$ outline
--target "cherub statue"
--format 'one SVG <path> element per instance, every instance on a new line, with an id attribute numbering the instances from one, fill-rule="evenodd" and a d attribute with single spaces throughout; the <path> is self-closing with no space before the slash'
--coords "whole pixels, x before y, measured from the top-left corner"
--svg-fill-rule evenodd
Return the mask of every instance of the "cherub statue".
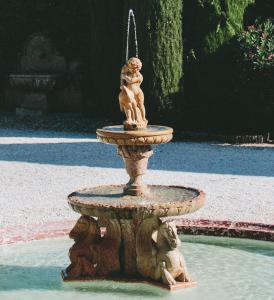
<path id="1" fill-rule="evenodd" d="M 145 108 L 144 103 L 144 95 L 142 90 L 140 86 L 143 80 L 143 76 L 140 72 L 142 65 L 141 61 L 135 57 L 131 57 L 128 61 L 122 68 L 121 73 L 120 80 L 121 78 L 120 87 L 121 91 L 119 97 L 120 110 L 125 113 L 126 117 L 124 124 L 125 129 L 135 129 L 146 128 L 147 124 Z"/>
<path id="2" fill-rule="evenodd" d="M 82 276 L 94 276 L 97 271 L 97 262 L 91 253 L 91 248 L 93 244 L 97 243 L 100 239 L 100 228 L 97 221 L 93 217 L 81 216 L 71 231 L 69 235 L 75 241 L 74 245 L 70 248 L 69 252 L 69 256 L 71 263 L 66 270 L 67 276 L 71 278 L 76 278 Z"/>
<path id="3" fill-rule="evenodd" d="M 137 267 L 138 271 L 142 276 L 151 278 L 152 279 L 161 282 L 166 285 L 176 285 L 177 282 L 190 282 L 191 280 L 188 274 L 183 256 L 178 248 L 181 242 L 177 234 L 176 223 L 167 221 L 163 222 L 159 219 L 155 218 L 146 218 L 141 224 L 137 232 L 136 239 Z"/>
<path id="4" fill-rule="evenodd" d="M 108 276 L 109 274 L 120 273 L 120 259 L 119 255 L 121 240 L 121 231 L 119 222 L 115 219 L 104 219 L 100 218 L 96 219 L 92 217 L 85 216 L 81 216 L 71 231 L 69 235 L 75 242 L 69 251 L 69 256 L 71 263 L 65 271 L 65 277 L 72 279 L 83 277 L 93 278 L 97 276 Z M 106 226 L 106 233 L 102 238 L 101 234 L 100 225 Z"/>

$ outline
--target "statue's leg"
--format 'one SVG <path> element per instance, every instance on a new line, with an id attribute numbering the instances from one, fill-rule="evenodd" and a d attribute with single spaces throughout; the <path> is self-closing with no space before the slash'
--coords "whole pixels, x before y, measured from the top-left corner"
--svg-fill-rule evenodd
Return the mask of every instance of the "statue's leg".
<path id="1" fill-rule="evenodd" d="M 180 259 L 180 263 L 182 271 L 182 272 L 176 279 L 177 281 L 182 282 L 190 282 L 192 281 L 189 275 L 188 274 L 185 264 L 185 262 L 183 256 L 181 255 Z"/>
<path id="2" fill-rule="evenodd" d="M 133 112 L 134 118 L 133 116 L 134 121 L 138 122 L 138 109 L 136 101 L 135 103 L 132 103 Z"/>
<path id="3" fill-rule="evenodd" d="M 166 267 L 166 263 L 163 261 L 161 262 L 160 263 L 162 281 L 163 283 L 169 285 L 176 285 L 176 281 L 173 277 L 168 271 Z"/>
<path id="4" fill-rule="evenodd" d="M 70 256 L 71 262 L 71 264 L 67 267 L 66 272 L 69 277 L 74 278 L 75 278 L 79 277 L 82 273 L 82 263 L 80 258 L 79 257 L 75 257 L 71 258 Z"/>
<path id="5" fill-rule="evenodd" d="M 188 272 L 183 271 L 176 279 L 177 281 L 182 282 L 191 282 L 191 279 L 187 273 Z"/>
<path id="6" fill-rule="evenodd" d="M 136 96 L 138 105 L 140 109 L 142 117 L 143 120 L 146 121 L 146 112 L 144 104 L 144 95 L 141 89 L 140 91 Z"/>
<path id="7" fill-rule="evenodd" d="M 125 108 L 125 112 L 127 120 L 126 120 L 128 124 L 132 123 L 132 110 L 131 105 L 127 105 L 129 106 Z"/>
<path id="8" fill-rule="evenodd" d="M 97 268 L 96 270 L 96 265 L 95 265 L 85 257 L 83 257 L 82 260 L 82 267 L 83 269 L 82 274 L 89 276 L 94 276 L 96 274 Z"/>

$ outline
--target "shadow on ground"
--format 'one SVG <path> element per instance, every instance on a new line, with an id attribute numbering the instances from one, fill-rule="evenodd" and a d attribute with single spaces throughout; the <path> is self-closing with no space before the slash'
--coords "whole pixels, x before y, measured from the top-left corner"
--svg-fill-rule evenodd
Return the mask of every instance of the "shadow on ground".
<path id="1" fill-rule="evenodd" d="M 191 143 L 176 142 L 154 147 L 155 155 L 150 159 L 149 168 L 153 170 L 159 170 L 202 173 L 243 175 L 256 176 L 265 176 L 274 177 L 274 149 L 270 148 L 249 148 L 229 146 L 221 146 L 217 144 L 201 143 Z M 75 140 L 75 142 L 37 143 L 0 144 L 0 161 L 36 163 L 50 165 L 99 167 L 106 168 L 124 168 L 122 159 L 117 156 L 117 151 L 115 146 L 102 144 L 95 141 L 79 141 Z"/>

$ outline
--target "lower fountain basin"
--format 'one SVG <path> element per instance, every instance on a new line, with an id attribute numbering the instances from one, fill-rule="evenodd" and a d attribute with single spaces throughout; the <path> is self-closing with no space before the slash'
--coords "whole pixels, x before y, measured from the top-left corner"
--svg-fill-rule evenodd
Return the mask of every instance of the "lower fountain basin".
<path id="1" fill-rule="evenodd" d="M 189 271 L 198 283 L 197 288 L 181 290 L 174 293 L 141 283 L 123 283 L 106 281 L 63 283 L 60 274 L 61 270 L 68 264 L 67 250 L 73 242 L 66 238 L 37 241 L 0 246 L 0 299 L 18 299 L 22 300 L 47 299 L 55 300 L 76 299 L 80 300 L 93 299 L 109 300 L 120 299 L 140 300 L 145 299 L 166 299 L 175 300 L 179 299 L 196 300 L 202 299 L 207 300 L 244 300 L 273 299 L 274 291 L 273 279 L 274 275 L 274 243 L 258 241 L 215 237 L 182 236 L 182 248 L 188 267 Z"/>
<path id="2" fill-rule="evenodd" d="M 150 217 L 164 217 L 182 215 L 190 213 L 200 209 L 203 205 L 205 200 L 205 196 L 204 192 L 192 188 L 188 188 L 180 186 L 170 186 L 154 185 L 148 186 L 150 191 L 150 195 L 135 196 L 123 195 L 123 185 L 107 185 L 97 187 L 84 189 L 73 193 L 68 196 L 68 201 L 73 210 L 84 215 L 98 217 L 102 216 L 117 219 L 131 219 L 136 217 L 140 219 Z"/>

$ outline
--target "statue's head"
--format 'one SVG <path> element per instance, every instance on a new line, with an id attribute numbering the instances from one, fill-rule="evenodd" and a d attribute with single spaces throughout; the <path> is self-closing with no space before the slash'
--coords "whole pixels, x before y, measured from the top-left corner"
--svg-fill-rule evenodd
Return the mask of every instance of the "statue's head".
<path id="1" fill-rule="evenodd" d="M 165 221 L 160 225 L 158 233 L 157 242 L 161 240 L 165 240 L 168 245 L 169 245 L 170 249 L 174 249 L 178 247 L 180 245 L 180 241 L 178 237 L 177 232 L 176 224 L 172 221 L 173 222 L 167 221 Z"/>
<path id="2" fill-rule="evenodd" d="M 79 242 L 87 238 L 88 237 L 92 239 L 96 239 L 100 237 L 100 228 L 96 220 L 92 218 L 85 216 L 81 216 L 71 231 L 69 235 L 70 237 L 71 238 L 75 240 L 75 242 Z"/>
<path id="3" fill-rule="evenodd" d="M 142 67 L 142 62 L 140 61 L 141 60 L 135 57 L 133 57 L 129 59 L 127 63 L 128 68 L 132 71 L 137 72 L 135 71 L 140 71 Z"/>

